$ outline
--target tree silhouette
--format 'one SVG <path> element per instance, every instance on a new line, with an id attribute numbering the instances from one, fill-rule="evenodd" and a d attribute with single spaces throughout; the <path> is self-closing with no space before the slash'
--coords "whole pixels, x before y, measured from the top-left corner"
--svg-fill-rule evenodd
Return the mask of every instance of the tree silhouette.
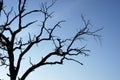
<path id="1" fill-rule="evenodd" d="M 76 56 L 83 55 L 87 56 L 89 51 L 85 46 L 81 47 L 76 47 L 72 45 L 78 40 L 81 40 L 85 38 L 83 37 L 87 35 L 90 36 L 98 37 L 100 36 L 95 33 L 100 30 L 90 31 L 89 26 L 90 25 L 89 21 L 85 20 L 83 16 L 82 15 L 82 19 L 84 23 L 84 27 L 82 28 L 71 38 L 64 39 L 64 40 L 54 35 L 55 30 L 57 30 L 59 26 L 60 27 L 62 22 L 64 22 L 64 20 L 58 22 L 53 26 L 50 27 L 46 26 L 47 21 L 51 19 L 53 14 L 53 12 L 49 12 L 49 9 L 54 5 L 56 1 L 52 1 L 50 5 L 47 5 L 47 3 L 42 3 L 40 9 L 36 9 L 30 10 L 30 11 L 25 8 L 27 7 L 26 4 L 27 0 L 19 0 L 18 3 L 17 13 L 15 10 L 14 12 L 13 6 L 9 11 L 4 8 L 3 9 L 2 16 L 3 14 L 5 19 L 4 23 L 1 23 L 0 26 L 0 62 L 1 60 L 0 66 L 4 66 L 7 68 L 9 68 L 9 73 L 7 73 L 7 74 L 10 79 L 11 80 L 25 80 L 28 75 L 33 71 L 39 67 L 46 65 L 50 65 L 61 64 L 66 60 L 68 60 L 76 62 L 82 65 L 83 65 L 81 62 L 73 58 L 70 57 L 72 56 Z M 31 61 L 32 57 L 29 58 L 29 64 L 31 64 L 28 68 L 23 74 L 22 76 L 19 76 L 18 72 L 19 73 L 22 61 L 25 56 L 26 55 L 28 54 L 30 49 L 32 49 L 34 45 L 38 45 L 43 42 L 44 43 L 49 42 L 47 41 L 51 42 L 53 47 L 54 47 L 53 51 L 50 52 L 41 58 L 40 59 L 37 63 L 34 63 Z M 31 26 L 35 26 L 34 27 L 36 28 L 37 26 L 39 30 L 39 33 L 35 34 L 31 33 L 28 31 L 28 36 L 24 37 L 19 35 L 21 34 Z M 24 18 L 32 17 L 32 15 L 35 13 L 43 16 L 42 20 L 43 19 L 41 22 L 39 19 L 27 21 L 27 23 L 24 23 Z M 50 61 L 49 59 L 53 56 L 55 56 L 60 58 L 61 59 L 54 61 Z M 15 55 L 16 53 L 19 55 L 17 59 Z M 11 14 L 13 14 L 12 16 L 11 18 Z M 37 25 L 39 22 L 39 26 Z M 15 24 L 14 26 L 12 25 Z M 35 25 L 36 23 L 36 27 Z M 48 43 L 47 45 L 49 45 Z M 68 45 L 65 45 L 66 44 Z"/>

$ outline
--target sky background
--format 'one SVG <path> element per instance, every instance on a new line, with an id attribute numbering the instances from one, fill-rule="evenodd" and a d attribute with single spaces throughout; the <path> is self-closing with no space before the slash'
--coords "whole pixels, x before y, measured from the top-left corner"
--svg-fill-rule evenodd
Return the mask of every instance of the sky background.
<path id="1" fill-rule="evenodd" d="M 62 31 L 65 33 L 63 34 L 58 33 L 63 37 L 72 35 L 82 26 L 81 15 L 82 13 L 88 21 L 89 19 L 92 25 L 91 30 L 95 30 L 100 28 L 104 28 L 103 30 L 98 33 L 99 34 L 102 36 L 101 41 L 101 43 L 91 38 L 87 38 L 87 41 L 85 41 L 85 44 L 87 44 L 87 48 L 91 50 L 90 55 L 89 57 L 80 56 L 80 60 L 82 61 L 84 65 L 83 66 L 77 63 L 68 61 L 65 62 L 64 65 L 54 65 L 46 66 L 39 68 L 29 75 L 26 80 L 120 80 L 120 51 L 119 53 L 120 47 L 120 4 L 120 0 L 58 0 L 51 10 L 55 11 L 54 16 L 53 22 L 56 22 L 60 20 L 65 20 L 67 21 L 63 24 L 61 25 L 63 26 L 60 31 Z M 49 2 L 52 0 L 27 0 L 30 1 L 28 4 L 29 9 L 34 8 L 38 8 L 37 4 L 38 5 L 41 1 Z M 16 2 L 18 0 L 11 0 L 11 3 L 9 0 L 5 0 L 5 3 L 9 5 L 13 5 L 14 3 L 16 6 Z M 4 68 L 0 69 L 0 78 L 4 78 L 6 79 L 4 75 L 7 73 L 4 74 Z M 33 49 L 34 50 L 29 53 L 34 53 L 39 48 Z M 16 1 L 15 2 L 12 3 L 12 1 Z M 21 71 L 20 75 L 22 73 Z"/>

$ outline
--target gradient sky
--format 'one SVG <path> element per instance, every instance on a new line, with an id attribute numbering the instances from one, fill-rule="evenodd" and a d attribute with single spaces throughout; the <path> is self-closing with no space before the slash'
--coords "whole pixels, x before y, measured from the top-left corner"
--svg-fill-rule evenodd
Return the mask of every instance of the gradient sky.
<path id="1" fill-rule="evenodd" d="M 63 37 L 72 35 L 73 34 L 82 26 L 81 23 L 81 14 L 84 14 L 85 18 L 89 20 L 91 20 L 90 21 L 92 25 L 91 29 L 93 30 L 104 27 L 102 28 L 105 28 L 97 34 L 99 34 L 102 36 L 101 41 L 101 43 L 98 41 L 93 40 L 95 39 L 87 38 L 87 41 L 84 42 L 87 44 L 87 48 L 91 50 L 90 55 L 91 56 L 85 57 L 81 56 L 80 59 L 84 64 L 83 66 L 82 66 L 77 63 L 67 61 L 63 64 L 65 65 L 46 66 L 39 68 L 34 72 L 30 74 L 26 80 L 120 80 L 120 51 L 119 53 L 120 47 L 120 4 L 120 0 L 58 0 L 51 10 L 55 11 L 55 13 L 53 21 L 66 20 L 66 22 L 61 26 L 64 26 L 60 29 L 63 30 L 64 34 L 61 34 Z M 29 4 L 28 2 L 28 7 L 31 8 L 36 8 L 40 1 L 46 1 L 50 2 L 52 0 L 27 0 L 31 2 Z M 6 0 L 6 4 L 10 4 L 12 3 L 8 0 Z M 2 74 L 0 71 L 0 77 L 4 78 L 3 72 Z M 38 48 L 37 49 L 33 49 L 33 51 L 31 51 L 31 53 L 37 50 Z M 12 0 L 10 1 L 14 1 L 16 0 Z"/>

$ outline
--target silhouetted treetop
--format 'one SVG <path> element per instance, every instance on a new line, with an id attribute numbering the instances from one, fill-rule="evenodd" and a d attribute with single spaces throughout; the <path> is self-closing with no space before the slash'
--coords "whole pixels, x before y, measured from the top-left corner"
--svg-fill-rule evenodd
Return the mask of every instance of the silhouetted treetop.
<path id="1" fill-rule="evenodd" d="M 63 64 L 65 60 L 72 61 L 76 62 L 82 65 L 83 65 L 83 63 L 71 56 L 77 56 L 82 55 L 86 56 L 88 55 L 87 52 L 91 51 L 85 48 L 87 47 L 85 45 L 81 46 L 83 47 L 73 46 L 76 42 L 78 40 L 84 40 L 84 36 L 91 36 L 99 38 L 100 36 L 95 33 L 99 31 L 102 29 L 94 30 L 96 31 L 91 31 L 89 27 L 91 25 L 90 24 L 89 20 L 85 20 L 83 15 L 81 15 L 82 20 L 84 24 L 82 28 L 72 37 L 64 39 L 60 38 L 61 37 L 54 35 L 56 34 L 55 31 L 58 30 L 62 23 L 66 21 L 63 20 L 59 21 L 56 23 L 50 23 L 55 25 L 51 26 L 47 25 L 47 21 L 51 20 L 52 17 L 54 12 L 48 10 L 55 4 L 56 0 L 52 0 L 51 4 L 43 3 L 41 3 L 41 7 L 39 9 L 27 10 L 27 1 L 30 1 L 28 0 L 18 0 L 18 3 L 16 7 L 15 8 L 17 7 L 17 10 L 15 10 L 14 11 L 14 7 L 11 7 L 11 9 L 9 11 L 5 9 L 10 6 L 8 6 L 8 5 L 4 7 L 1 5 L 3 5 L 0 1 L 0 11 L 2 11 L 2 15 L 0 19 L 4 19 L 3 22 L 0 22 L 0 66 L 4 66 L 7 68 L 9 68 L 9 70 L 7 74 L 10 80 L 25 80 L 29 74 L 39 67 L 46 65 L 50 65 Z M 34 46 L 38 45 L 40 46 L 38 46 L 39 48 L 43 47 L 43 45 L 39 45 L 41 43 L 45 43 L 50 42 L 52 45 L 53 50 L 49 52 L 40 58 L 36 63 L 32 62 L 32 57 L 35 57 L 33 56 L 29 57 L 29 62 L 30 66 L 23 72 L 21 76 L 20 77 L 18 73 L 22 69 L 20 68 L 25 66 L 20 63 L 22 63 L 24 58 L 25 58 L 25 55 L 34 54 L 29 52 Z M 56 59 L 58 57 L 60 58 L 54 61 L 50 60 L 48 60 L 55 55 Z M 41 17 L 39 17 L 35 18 L 34 15 L 41 15 Z M 31 31 L 35 29 L 37 29 L 37 32 L 33 32 Z M 47 46 L 50 44 L 47 44 L 45 48 L 49 48 Z M 66 30 L 69 31 L 69 30 L 70 29 Z M 38 54 L 40 52 L 39 50 Z M 30 31 L 28 30 L 31 29 Z M 17 57 L 16 55 L 17 52 Z M 42 16 L 42 20 L 41 18 Z"/>

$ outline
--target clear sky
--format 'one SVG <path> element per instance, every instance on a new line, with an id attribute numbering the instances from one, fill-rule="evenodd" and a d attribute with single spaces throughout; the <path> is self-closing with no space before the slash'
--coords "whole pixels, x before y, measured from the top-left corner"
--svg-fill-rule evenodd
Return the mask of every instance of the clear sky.
<path id="1" fill-rule="evenodd" d="M 120 47 L 120 4 L 120 0 L 58 0 L 51 10 L 55 11 L 55 13 L 53 21 L 66 20 L 66 22 L 61 26 L 64 26 L 60 29 L 63 30 L 64 34 L 60 34 L 64 37 L 67 36 L 71 36 L 68 34 L 74 34 L 74 32 L 76 32 L 78 28 L 82 26 L 81 23 L 81 14 L 84 14 L 85 18 L 90 20 L 90 21 L 92 25 L 91 29 L 94 30 L 103 27 L 104 29 L 98 33 L 102 36 L 101 41 L 103 43 L 98 43 L 100 42 L 93 40 L 95 39 L 87 38 L 87 41 L 84 42 L 87 44 L 87 48 L 91 50 L 90 55 L 91 56 L 85 57 L 81 56 L 80 59 L 84 64 L 83 66 L 80 65 L 76 63 L 67 61 L 63 64 L 65 65 L 46 66 L 39 68 L 32 73 L 28 77 L 26 80 L 120 80 L 120 51 L 119 53 Z M 27 0 L 30 1 L 30 5 L 28 2 L 29 8 L 37 7 L 41 0 L 31 0 Z M 6 0 L 6 4 L 16 4 L 11 2 L 9 1 L 16 1 L 14 0 Z M 45 1 L 49 2 L 52 0 L 43 0 L 41 1 Z M 38 48 L 32 51 L 31 52 L 31 53 L 37 50 Z M 2 75 L 0 72 L 0 79 Z"/>

